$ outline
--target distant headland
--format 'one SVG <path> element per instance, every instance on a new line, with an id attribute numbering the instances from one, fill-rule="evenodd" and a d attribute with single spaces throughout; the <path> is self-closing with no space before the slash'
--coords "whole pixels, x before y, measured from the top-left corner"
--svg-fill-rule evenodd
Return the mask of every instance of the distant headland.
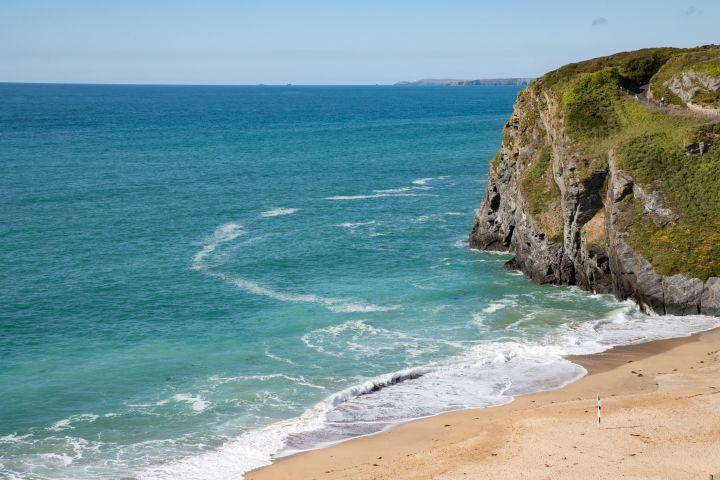
<path id="1" fill-rule="evenodd" d="M 497 78 L 493 79 L 476 79 L 472 80 L 450 79 L 424 79 L 413 81 L 401 81 L 394 84 L 398 86 L 409 85 L 426 85 L 449 86 L 477 86 L 500 85 L 513 85 L 524 86 L 529 84 L 535 78 Z"/>

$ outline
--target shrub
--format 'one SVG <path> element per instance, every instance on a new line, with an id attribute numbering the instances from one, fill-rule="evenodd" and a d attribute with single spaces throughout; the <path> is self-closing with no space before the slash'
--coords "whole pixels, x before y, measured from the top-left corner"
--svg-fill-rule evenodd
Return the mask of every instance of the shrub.
<path id="1" fill-rule="evenodd" d="M 617 68 L 606 68 L 599 71 L 581 76 L 572 87 L 567 90 L 563 97 L 563 104 L 565 116 L 565 124 L 567 132 L 570 136 L 579 139 L 597 138 L 606 136 L 618 127 L 618 119 L 615 109 L 615 102 L 619 94 L 620 75 Z"/>

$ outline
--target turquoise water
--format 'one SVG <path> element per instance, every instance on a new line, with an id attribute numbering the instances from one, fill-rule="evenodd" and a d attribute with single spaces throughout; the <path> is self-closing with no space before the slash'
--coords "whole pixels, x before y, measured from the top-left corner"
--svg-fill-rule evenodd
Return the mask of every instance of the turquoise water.
<path id="1" fill-rule="evenodd" d="M 3 269 L 0 309 L 0 478 L 44 479 L 49 478 L 239 478 L 243 471 L 268 463 L 271 457 L 385 429 L 399 422 L 448 410 L 505 403 L 515 395 L 559 386 L 583 375 L 583 368 L 561 359 L 560 354 L 600 351 L 612 345 L 680 335 L 716 325 L 714 319 L 643 317 L 632 305 L 569 288 L 538 286 L 502 267 L 508 256 L 469 251 L 465 246 L 473 215 L 482 198 L 488 164 L 519 89 L 512 87 L 443 88 L 343 87 L 179 87 L 12 85 L 0 85 L 0 260 Z"/>

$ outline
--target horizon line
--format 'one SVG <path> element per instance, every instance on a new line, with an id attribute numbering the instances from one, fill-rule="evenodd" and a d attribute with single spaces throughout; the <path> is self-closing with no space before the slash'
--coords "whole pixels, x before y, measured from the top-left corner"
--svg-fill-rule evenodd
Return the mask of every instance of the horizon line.
<path id="1" fill-rule="evenodd" d="M 310 83 L 147 83 L 125 82 L 64 82 L 42 81 L 0 81 L 0 85 L 50 85 L 83 86 L 195 86 L 218 87 L 285 87 L 289 86 L 306 87 L 378 86 L 419 87 L 440 87 L 447 86 L 458 87 L 497 86 L 522 86 L 520 85 L 449 85 L 440 83 L 432 84 L 417 84 L 416 81 L 398 81 L 394 83 L 340 83 L 336 84 Z M 461 81 L 482 81 L 516 79 L 535 79 L 538 77 L 497 77 L 495 78 L 481 78 Z"/>

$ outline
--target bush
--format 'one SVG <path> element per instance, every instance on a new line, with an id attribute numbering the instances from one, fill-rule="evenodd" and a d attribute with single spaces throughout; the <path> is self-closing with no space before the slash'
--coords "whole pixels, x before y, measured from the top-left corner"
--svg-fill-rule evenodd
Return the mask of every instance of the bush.
<path id="1" fill-rule="evenodd" d="M 619 93 L 620 76 L 617 68 L 606 68 L 600 71 L 581 76 L 573 86 L 566 91 L 563 97 L 566 130 L 569 135 L 577 139 L 588 139 L 604 137 L 618 128 L 618 117 L 615 110 L 615 103 Z"/>
<path id="2" fill-rule="evenodd" d="M 532 214 L 537 215 L 541 213 L 545 208 L 547 202 L 558 193 L 559 195 L 559 190 L 553 179 L 548 177 L 552 173 L 550 168 L 551 154 L 548 147 L 542 147 L 535 156 L 531 166 L 524 172 L 522 183 Z"/>
<path id="3" fill-rule="evenodd" d="M 648 83 L 650 80 L 668 60 L 675 51 L 671 49 L 660 49 L 653 50 L 644 55 L 633 56 L 624 61 L 619 69 L 622 79 L 621 83 L 625 88 L 636 89 Z"/>

